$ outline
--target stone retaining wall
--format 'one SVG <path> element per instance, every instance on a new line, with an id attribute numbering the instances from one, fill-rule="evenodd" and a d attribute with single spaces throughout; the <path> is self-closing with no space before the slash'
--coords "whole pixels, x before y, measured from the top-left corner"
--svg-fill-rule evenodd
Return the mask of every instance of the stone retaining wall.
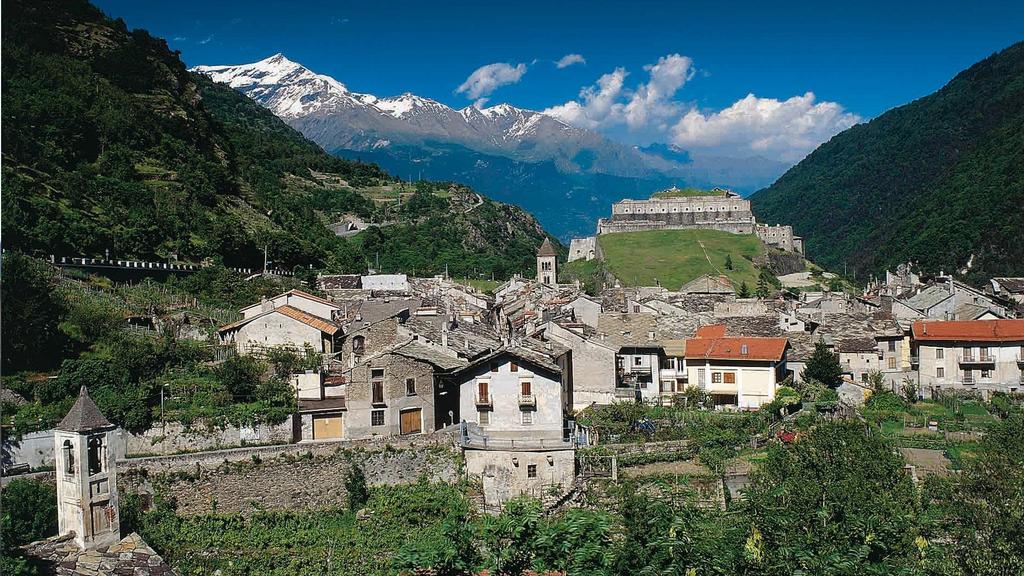
<path id="1" fill-rule="evenodd" d="M 316 443 L 231 450 L 199 454 L 133 459 L 119 462 L 119 483 L 124 491 L 146 494 L 155 494 L 175 500 L 179 514 L 191 515 L 215 512 L 248 514 L 258 509 L 273 510 L 310 510 L 343 507 L 347 505 L 347 493 L 344 482 L 353 461 L 362 463 L 368 487 L 413 483 L 422 478 L 432 482 L 456 482 L 461 476 L 461 461 L 452 436 L 445 433 L 412 437 L 327 443 Z"/>

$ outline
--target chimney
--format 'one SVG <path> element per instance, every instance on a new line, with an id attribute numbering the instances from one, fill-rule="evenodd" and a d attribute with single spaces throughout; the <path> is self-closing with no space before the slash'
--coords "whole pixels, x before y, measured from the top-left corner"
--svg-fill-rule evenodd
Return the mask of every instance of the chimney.
<path id="1" fill-rule="evenodd" d="M 443 321 L 441 329 L 441 344 L 444 348 L 448 346 L 448 323 Z"/>
<path id="2" fill-rule="evenodd" d="M 274 302 L 269 300 L 265 297 L 261 297 L 261 312 L 268 312 L 274 309 Z"/>

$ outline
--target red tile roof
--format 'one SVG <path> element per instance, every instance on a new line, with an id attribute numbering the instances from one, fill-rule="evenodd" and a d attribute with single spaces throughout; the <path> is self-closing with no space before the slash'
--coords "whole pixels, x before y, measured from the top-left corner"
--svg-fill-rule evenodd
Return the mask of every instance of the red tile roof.
<path id="1" fill-rule="evenodd" d="M 705 338 L 687 339 L 685 346 L 685 359 L 746 360 L 769 361 L 779 361 L 783 358 L 788 347 L 788 338 L 738 337 Z"/>
<path id="2" fill-rule="evenodd" d="M 715 325 L 711 325 L 701 326 L 697 328 L 695 338 L 721 338 L 725 336 L 726 332 L 726 325 L 722 324 Z"/>
<path id="3" fill-rule="evenodd" d="M 938 321 L 918 320 L 912 324 L 912 332 L 916 341 L 978 341 L 991 342 L 1024 341 L 1024 319 L 1002 319 L 998 320 Z"/>

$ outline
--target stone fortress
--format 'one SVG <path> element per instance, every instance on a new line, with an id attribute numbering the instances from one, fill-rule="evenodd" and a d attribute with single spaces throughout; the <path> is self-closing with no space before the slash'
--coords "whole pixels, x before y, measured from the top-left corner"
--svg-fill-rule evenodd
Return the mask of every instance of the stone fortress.
<path id="1" fill-rule="evenodd" d="M 766 244 L 783 250 L 804 254 L 803 238 L 795 235 L 790 225 L 770 225 L 758 223 L 751 210 L 750 202 L 731 190 L 716 188 L 707 193 L 689 194 L 674 187 L 645 200 L 624 199 L 612 205 L 612 217 L 599 219 L 597 227 L 597 235 L 624 232 L 669 229 L 710 229 L 726 231 L 736 234 L 755 234 Z M 569 261 L 594 259 L 599 249 L 596 237 L 572 238 L 570 245 Z"/>

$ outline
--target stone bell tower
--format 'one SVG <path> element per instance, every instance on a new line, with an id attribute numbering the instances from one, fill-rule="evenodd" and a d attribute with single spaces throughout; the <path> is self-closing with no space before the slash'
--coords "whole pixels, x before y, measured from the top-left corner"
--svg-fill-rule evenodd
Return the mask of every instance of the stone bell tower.
<path id="1" fill-rule="evenodd" d="M 554 285 L 557 284 L 557 253 L 549 238 L 545 237 L 543 242 L 536 255 L 537 265 L 537 281 L 544 284 Z"/>
<path id="2" fill-rule="evenodd" d="M 102 414 L 83 386 L 74 405 L 55 430 L 55 456 L 59 535 L 74 532 L 75 543 L 85 551 L 120 542 L 120 531 L 116 477 L 115 454 L 112 444 L 115 427 Z"/>

